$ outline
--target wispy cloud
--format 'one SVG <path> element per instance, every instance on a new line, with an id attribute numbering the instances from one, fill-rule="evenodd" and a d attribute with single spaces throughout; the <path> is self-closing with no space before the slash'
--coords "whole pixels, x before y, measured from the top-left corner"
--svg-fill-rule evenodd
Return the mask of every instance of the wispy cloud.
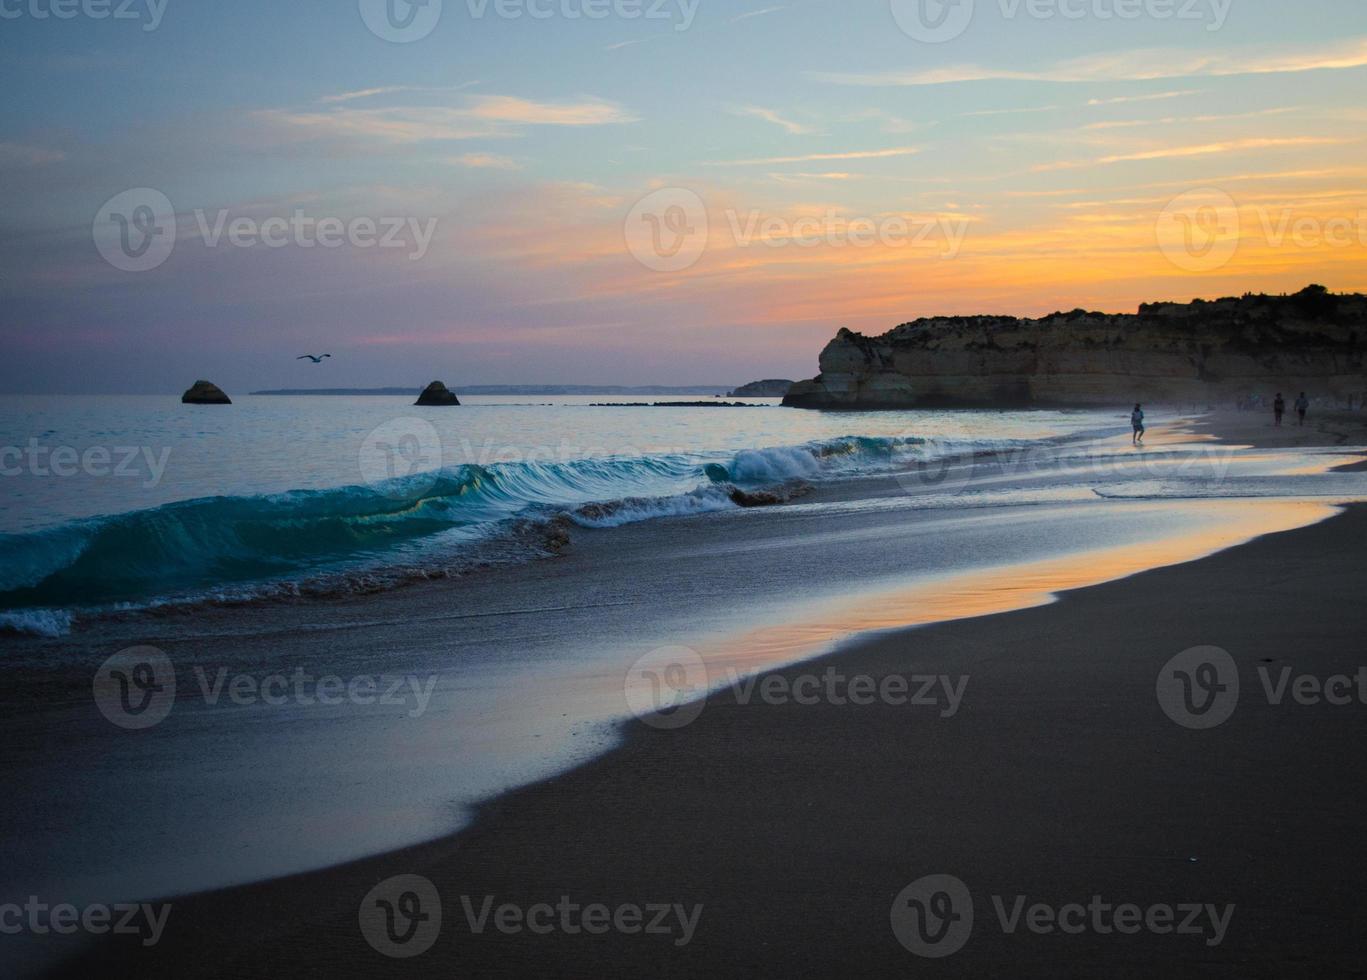
<path id="1" fill-rule="evenodd" d="M 1148 102 L 1199 95 L 1200 90 L 1183 90 L 1148 94 L 1107 98 L 1093 98 L 1086 101 L 1085 106 L 1092 107 Z M 1057 104 L 1038 106 L 979 110 L 961 113 L 961 117 L 966 118 L 1039 113 L 1064 110 L 1073 107 Z"/>
<path id="2" fill-rule="evenodd" d="M 1088 100 L 1087 105 L 1092 106 L 1112 105 L 1165 100 L 1193 96 L 1199 94 L 1201 90 L 1178 90 L 1150 94 L 1114 97 L 1103 99 L 1095 98 Z"/>
<path id="3" fill-rule="evenodd" d="M 330 97 L 333 106 L 325 110 L 266 109 L 252 113 L 255 119 L 307 138 L 349 138 L 396 144 L 518 135 L 525 126 L 594 126 L 635 122 L 637 118 L 617 104 L 597 99 L 584 99 L 574 102 L 539 102 L 512 96 L 465 96 L 460 105 L 401 105 L 357 108 L 347 104 L 356 99 L 408 90 L 391 89 L 342 94 L 344 98 Z"/>
<path id="4" fill-rule="evenodd" d="M 430 93 L 457 92 L 478 85 L 479 81 L 470 81 L 459 85 L 444 87 L 398 86 L 375 87 L 325 96 L 317 100 L 323 104 L 337 104 L 402 93 Z"/>
<path id="5" fill-rule="evenodd" d="M 743 13 L 730 19 L 727 23 L 734 24 L 746 20 L 778 12 L 787 9 L 786 5 L 775 5 Z"/>
<path id="6" fill-rule="evenodd" d="M 802 183 L 818 181 L 848 181 L 865 179 L 867 175 L 845 172 L 801 173 L 792 173 L 788 174 L 776 172 L 768 174 L 770 179 L 782 183 Z"/>
<path id="7" fill-rule="evenodd" d="M 1301 107 L 1282 107 L 1241 113 L 1204 115 L 1179 117 L 1174 116 L 1151 119 L 1111 120 L 1094 122 L 1081 127 L 1086 130 L 1097 130 L 1135 128 L 1164 125 L 1202 124 L 1286 114 L 1304 111 Z"/>
<path id="8" fill-rule="evenodd" d="M 471 168 L 480 169 L 491 169 L 511 171 L 515 171 L 523 169 L 522 165 L 512 158 L 488 153 L 469 153 L 449 158 L 452 163 Z"/>
<path id="9" fill-rule="evenodd" d="M 480 96 L 471 99 L 468 111 L 472 117 L 493 122 L 529 125 L 592 126 L 636 122 L 637 118 L 618 105 L 604 100 L 590 99 L 568 103 L 545 103 L 509 96 Z"/>
<path id="10" fill-rule="evenodd" d="M 1065 188 L 1061 189 L 1033 190 L 1005 190 L 1002 195 L 1007 198 L 1021 198 L 1025 199 L 1065 197 L 1079 194 L 1092 193 L 1092 190 L 1077 188 Z"/>
<path id="11" fill-rule="evenodd" d="M 1307 137 L 1287 138 L 1253 138 L 1179 147 L 1166 147 L 1129 153 L 1111 155 L 1085 161 L 1070 161 L 1045 164 L 1032 168 L 1033 172 L 1044 172 L 1139 161 L 1219 155 L 1252 150 L 1341 144 L 1348 141 L 1335 138 Z"/>
<path id="12" fill-rule="evenodd" d="M 921 123 L 912 121 L 881 109 L 871 108 L 859 112 L 850 118 L 855 121 L 876 120 L 879 124 L 880 130 L 888 135 L 904 134 L 924 129 L 937 124 L 933 121 Z"/>
<path id="13" fill-rule="evenodd" d="M 1294 73 L 1325 69 L 1343 69 L 1367 66 L 1367 38 L 1356 38 L 1332 44 L 1296 49 L 1257 47 L 1214 53 L 1174 49 L 1145 49 L 1073 58 L 1036 70 L 1017 70 L 968 64 L 931 69 L 872 72 L 809 72 L 810 77 L 833 84 L 880 87 L 920 86 L 991 80 L 1066 82 L 1140 81 L 1188 77 Z"/>
<path id="14" fill-rule="evenodd" d="M 731 107 L 729 111 L 737 115 L 757 118 L 782 128 L 790 134 L 795 135 L 806 135 L 814 132 L 812 127 L 781 117 L 776 111 L 762 107 L 749 105 Z"/>
<path id="15" fill-rule="evenodd" d="M 994 109 L 972 111 L 959 114 L 964 118 L 977 117 L 987 117 L 1003 115 L 1012 115 L 1036 113 L 1061 110 L 1062 106 L 1055 105 L 1031 107 Z"/>
<path id="16" fill-rule="evenodd" d="M 792 156 L 762 158 L 727 161 L 713 161 L 703 164 L 711 167 L 725 166 L 777 165 L 784 164 L 829 161 L 875 159 L 909 156 L 922 152 L 919 147 L 903 147 L 872 151 L 855 151 L 835 153 L 822 153 Z"/>
<path id="17" fill-rule="evenodd" d="M 1367 177 L 1367 168 L 1323 168 L 1261 172 L 1252 172 L 1229 174 L 1205 179 L 1205 183 L 1214 186 L 1222 186 L 1228 183 L 1257 181 L 1316 180 L 1351 178 L 1355 180 Z M 1140 188 L 1156 188 L 1189 187 L 1192 182 L 1189 178 L 1134 185 Z"/>
<path id="18" fill-rule="evenodd" d="M 390 86 L 364 89 L 324 96 L 317 101 L 324 104 L 337 104 L 410 90 L 402 86 Z"/>
<path id="19" fill-rule="evenodd" d="M 0 168 L 22 168 L 39 166 L 64 160 L 67 156 L 64 152 L 41 147 L 0 141 Z"/>
<path id="20" fill-rule="evenodd" d="M 653 42 L 665 37 L 679 36 L 677 32 L 667 32 L 644 37 L 617 42 L 604 46 L 602 50 L 607 51 L 615 51 L 634 46 Z M 782 11 L 787 9 L 786 5 L 776 5 L 742 13 L 727 20 L 726 25 L 732 25 L 750 19 Z"/>
<path id="21" fill-rule="evenodd" d="M 1359 179 L 1367 176 L 1367 168 L 1327 168 L 1323 169 L 1308 169 L 1246 172 L 1204 177 L 1201 182 L 1209 186 L 1222 187 L 1228 184 L 1247 182 L 1312 181 L 1348 178 Z M 1024 190 L 1015 189 L 1002 191 L 1003 197 L 1028 199 L 1065 197 L 1094 194 L 1095 188 L 1074 187 L 1057 189 Z M 1137 183 L 1129 186 L 1136 190 L 1159 190 L 1175 188 L 1191 188 L 1193 181 L 1189 176 L 1181 179 Z M 1074 207 L 1078 204 L 1066 204 L 1061 207 Z"/>

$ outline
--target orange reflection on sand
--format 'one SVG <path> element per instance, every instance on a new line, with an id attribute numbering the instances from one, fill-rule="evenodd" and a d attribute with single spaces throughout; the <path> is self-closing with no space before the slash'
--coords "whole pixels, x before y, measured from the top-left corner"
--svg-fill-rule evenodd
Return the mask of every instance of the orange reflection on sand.
<path id="1" fill-rule="evenodd" d="M 740 634 L 727 643 L 700 649 L 713 681 L 733 671 L 746 673 L 819 655 L 850 635 L 1002 613 L 1048 604 L 1058 593 L 1121 579 L 1140 572 L 1195 560 L 1264 535 L 1310 526 L 1339 512 L 1333 502 L 1245 501 L 1204 501 L 1195 505 L 1211 510 L 1211 529 L 1160 541 L 1088 551 L 1059 558 L 947 576 L 907 589 L 833 602 L 799 622 L 762 627 Z"/>
<path id="2" fill-rule="evenodd" d="M 1211 433 L 1197 432 L 1194 427 L 1196 419 L 1182 419 L 1177 421 L 1151 425 L 1145 435 L 1144 447 L 1185 445 L 1195 443 L 1207 444 L 1219 442 L 1219 437 Z M 1250 446 L 1230 444 L 1227 448 L 1231 450 L 1240 450 L 1254 448 Z"/>
<path id="3" fill-rule="evenodd" d="M 1304 465 L 1290 468 L 1280 471 L 1277 475 L 1286 476 L 1297 476 L 1318 475 L 1332 472 L 1340 467 L 1353 464 L 1360 461 L 1360 457 L 1354 452 L 1346 452 L 1338 455 L 1326 454 L 1308 462 Z"/>

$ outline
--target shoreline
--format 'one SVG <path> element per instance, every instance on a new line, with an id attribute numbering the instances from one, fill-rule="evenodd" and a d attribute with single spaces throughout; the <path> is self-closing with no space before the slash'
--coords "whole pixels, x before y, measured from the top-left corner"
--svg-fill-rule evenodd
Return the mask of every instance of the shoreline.
<path id="1" fill-rule="evenodd" d="M 140 506 L 80 510 L 11 531 L 16 566 L 45 568 L 47 578 L 31 588 L 10 586 L 0 618 L 0 639 L 59 638 L 108 620 L 158 617 L 175 609 L 350 598 L 418 582 L 460 577 L 491 566 L 555 556 L 573 528 L 601 528 L 738 507 L 768 507 L 814 491 L 838 496 L 864 477 L 894 473 L 888 459 L 907 446 L 884 424 L 871 436 L 819 434 L 808 440 L 680 451 L 662 448 L 624 457 L 564 458 L 543 468 L 535 458 L 499 460 L 485 444 L 476 453 L 467 439 L 463 457 L 395 496 L 376 492 L 386 483 L 327 482 L 280 483 L 240 493 L 164 493 Z M 1083 437 L 1074 418 L 1024 424 L 1025 439 L 1008 432 L 992 442 L 1017 444 L 1036 438 L 1047 444 Z M 151 542 L 129 582 L 121 582 L 119 562 L 88 559 Z M 236 547 L 228 573 L 213 578 L 210 563 L 221 558 L 214 532 Z M 338 518 L 379 535 L 342 538 L 326 519 Z M 273 548 L 254 539 L 256 524 L 282 529 L 285 539 Z M 66 584 L 103 578 L 120 583 L 101 594 Z M 982 423 L 976 432 L 949 425 L 954 439 L 982 436 Z M 310 544 L 308 531 L 333 544 L 335 554 Z M 183 566 L 185 574 L 159 577 L 151 568 Z M 163 541 L 183 543 L 184 551 L 155 549 Z"/>
<path id="2" fill-rule="evenodd" d="M 21 650 L 99 630 L 103 626 L 125 622 L 134 630 L 140 621 L 151 627 L 161 617 L 301 602 L 359 602 L 372 593 L 461 578 L 502 564 L 533 563 L 557 556 L 567 539 L 567 531 L 612 526 L 575 520 L 578 515 L 634 504 L 642 500 L 662 506 L 671 498 L 623 498 L 606 503 L 566 504 L 558 518 L 516 517 L 507 520 L 509 526 L 430 566 L 419 559 L 301 572 L 294 578 L 234 581 L 218 588 L 130 599 L 104 605 L 21 608 L 0 612 L 0 647 L 9 644 Z M 1150 423 L 1150 447 L 1173 441 L 1173 433 L 1189 433 L 1221 445 L 1266 448 L 1298 448 L 1367 443 L 1367 413 L 1336 412 L 1313 418 L 1308 429 L 1275 428 L 1260 413 L 1225 411 L 1187 414 L 1175 408 L 1158 408 L 1155 413 L 1172 411 L 1184 420 Z M 752 491 L 733 490 L 732 500 L 741 507 L 773 507 L 808 499 L 833 499 L 849 491 L 849 484 L 893 477 L 872 472 L 858 476 L 832 476 L 811 484 L 796 478 Z M 1042 444 L 1061 446 L 1096 440 L 1098 432 L 1086 431 L 1045 439 Z M 998 450 L 984 449 L 975 464 L 990 470 Z M 1331 467 L 1332 472 L 1354 472 L 1367 468 L 1367 461 Z M 656 520 L 679 516 L 662 512 L 639 520 Z M 20 625 L 22 619 L 34 620 L 34 625 Z M 718 484 L 719 492 L 732 484 Z"/>
<path id="3" fill-rule="evenodd" d="M 973 702 L 981 682 L 966 689 L 967 736 L 933 718 L 878 706 L 867 709 L 740 704 L 734 687 L 709 697 L 699 720 L 675 732 L 628 722 L 616 747 L 568 771 L 482 803 L 465 831 L 424 844 L 327 869 L 177 900 L 164 944 L 146 954 L 123 949 L 142 975 L 211 975 L 323 967 L 333 975 L 367 975 L 391 965 L 440 975 L 471 964 L 495 975 L 560 975 L 627 966 L 679 976 L 710 968 L 803 971 L 817 964 L 857 976 L 925 965 L 898 945 L 887 928 L 887 904 L 918 868 L 1007 883 L 1014 868 L 1022 891 L 1072 884 L 1153 895 L 1215 882 L 1241 907 L 1257 905 L 1230 854 L 1256 853 L 1269 832 L 1316 872 L 1312 885 L 1341 889 L 1367 866 L 1344 803 L 1361 804 L 1354 794 L 1322 801 L 1343 818 L 1295 820 L 1280 807 L 1281 789 L 1240 782 L 1212 795 L 1193 782 L 1196 772 L 1220 783 L 1250 765 L 1249 725 L 1264 740 L 1296 724 L 1294 744 L 1261 745 L 1306 795 L 1324 795 L 1309 779 L 1323 768 L 1308 748 L 1328 757 L 1353 742 L 1350 715 L 1325 720 L 1306 707 L 1289 723 L 1263 708 L 1216 733 L 1187 732 L 1156 712 L 1153 672 L 1178 651 L 1204 643 L 1230 646 L 1249 682 L 1275 637 L 1335 635 L 1341 642 L 1332 652 L 1288 642 L 1302 668 L 1351 655 L 1350 638 L 1367 623 L 1350 602 L 1356 552 L 1367 535 L 1367 510 L 1355 504 L 1345 514 L 1192 561 L 1061 594 L 1045 606 L 862 635 L 829 654 L 764 673 L 792 678 L 829 668 L 884 677 L 909 669 L 965 669 L 988 680 L 990 715 Z M 455 895 L 488 894 L 531 903 L 568 890 L 586 900 L 702 902 L 708 910 L 688 948 L 662 947 L 638 938 L 470 934 Z M 364 943 L 355 925 L 356 903 L 377 882 L 399 873 L 427 876 L 443 896 L 450 925 L 433 951 L 416 960 L 387 961 Z M 1033 972 L 1065 953 L 1117 974 L 1117 955 L 1130 958 L 1131 975 L 1149 974 L 1174 954 L 1154 935 L 1110 947 L 1095 935 L 1059 946 L 1060 938 L 997 936 L 940 964 L 967 974 L 1007 964 Z M 1296 957 L 1329 940 L 1332 951 L 1354 948 L 1318 921 L 1309 936 L 1282 936 L 1258 909 L 1256 929 L 1237 916 L 1225 950 L 1178 948 L 1211 971 L 1247 974 L 1269 950 Z M 1117 823 L 1152 849 L 1147 860 L 1104 858 L 1095 864 L 1051 836 L 1047 828 L 1064 826 L 1101 841 L 1118 838 Z M 1187 791 L 1238 819 L 1240 845 L 1207 828 L 1201 808 L 1167 799 L 1161 762 Z M 1220 860 L 1199 856 L 1197 877 L 1152 837 L 1150 824 L 1176 829 Z M 1316 867 L 1303 841 L 1282 826 L 1288 821 L 1345 860 L 1340 870 Z M 1291 615 L 1258 598 L 1271 588 L 1292 588 L 1310 607 Z M 64 968 L 76 972 L 113 952 L 102 945 Z M 223 933 L 208 957 L 189 951 L 210 930 Z M 1192 760 L 1193 738 L 1209 734 L 1213 758 Z M 1143 634 L 1186 637 L 1141 651 Z M 1089 729 L 1103 707 L 1123 724 Z M 1095 704 L 1077 688 L 1109 679 Z M 1048 708 L 1063 727 L 1050 729 L 1031 704 Z M 880 883 L 853 894 L 843 875 Z M 914 773 L 921 788 L 895 786 L 898 773 Z M 1119 811 L 1121 799 L 1134 803 L 1149 823 Z M 885 877 L 900 853 L 903 880 Z M 1125 655 L 1096 660 L 1115 641 Z M 900 836 L 889 808 L 908 815 Z M 957 775 L 947 783 L 933 778 L 937 766 Z M 971 843 L 955 839 L 955 828 L 968 828 Z M 1282 976 L 1301 961 L 1284 958 Z"/>
<path id="4" fill-rule="evenodd" d="M 1327 411 L 1312 410 L 1308 415 L 1306 427 L 1297 426 L 1293 411 L 1288 413 L 1282 427 L 1275 427 L 1270 411 L 1220 409 L 1202 414 L 1196 421 L 1195 428 L 1225 444 L 1245 444 L 1260 448 L 1274 448 L 1304 446 L 1318 446 L 1367 445 L 1367 410 L 1353 411 L 1338 409 Z"/>
<path id="5" fill-rule="evenodd" d="M 884 677 L 903 671 L 965 670 L 970 680 L 959 719 L 899 708 L 740 704 L 733 690 L 713 696 L 695 722 L 675 732 L 632 723 L 618 748 L 568 773 L 511 792 L 481 807 L 472 826 L 457 835 L 339 867 L 176 900 L 162 944 L 151 951 L 102 945 L 53 974 L 78 976 L 117 954 L 141 976 L 207 976 L 324 971 L 333 976 L 364 976 L 388 969 L 445 977 L 458 966 L 481 975 L 562 976 L 626 966 L 682 977 L 710 968 L 880 976 L 922 963 L 897 944 L 888 928 L 888 903 L 903 886 L 926 873 L 950 873 L 977 886 L 1059 902 L 1100 892 L 1118 900 L 1234 903 L 1238 911 L 1221 950 L 1167 936 L 1014 936 L 990 930 L 941 966 L 955 976 L 1011 965 L 1016 975 L 1048 975 L 1060 957 L 1111 975 L 1148 975 L 1177 963 L 1215 975 L 1282 975 L 1352 967 L 1367 933 L 1367 903 L 1357 886 L 1367 866 L 1367 844 L 1355 829 L 1367 794 L 1353 777 L 1358 721 L 1351 709 L 1250 703 L 1220 730 L 1191 732 L 1162 715 L 1152 687 L 1162 665 L 1183 649 L 1208 642 L 1229 648 L 1252 696 L 1257 667 L 1265 658 L 1304 671 L 1349 670 L 1367 614 L 1321 586 L 1357 569 L 1356 554 L 1367 535 L 1367 508 L 1357 505 L 1324 523 L 1264 538 L 1207 558 L 1064 594 L 1048 606 L 868 636 L 822 658 L 773 672 L 791 677 L 827 669 Z M 693 942 L 685 948 L 624 938 L 472 934 L 455 896 L 497 894 L 501 901 L 553 901 L 564 892 L 589 900 L 702 902 L 706 909 Z M 356 927 L 357 902 L 377 883 L 397 874 L 420 874 L 436 884 L 452 924 L 432 951 L 418 960 L 387 960 L 367 946 Z M 1305 608 L 1294 616 L 1264 600 L 1290 593 Z M 1120 611 L 1128 612 L 1126 634 L 1101 639 Z M 1236 603 L 1219 586 L 1236 577 L 1247 593 Z M 1129 839 L 1123 854 L 1102 845 Z"/>

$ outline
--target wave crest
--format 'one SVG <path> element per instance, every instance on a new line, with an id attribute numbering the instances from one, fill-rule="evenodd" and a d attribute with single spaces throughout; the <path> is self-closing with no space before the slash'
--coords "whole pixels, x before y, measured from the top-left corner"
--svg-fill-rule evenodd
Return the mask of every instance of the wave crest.
<path id="1" fill-rule="evenodd" d="M 658 517 L 686 515 L 780 501 L 787 496 L 755 496 L 756 489 L 889 469 L 926 442 L 917 438 L 851 437 L 802 445 L 719 453 L 674 453 L 550 462 L 523 462 L 460 466 L 371 485 L 267 495 L 204 498 L 66 524 L 36 532 L 0 536 L 0 628 L 47 634 L 65 632 L 74 608 L 99 608 L 204 594 L 252 583 L 274 594 L 332 570 L 356 575 L 384 568 L 416 568 L 504 533 L 519 519 L 564 516 L 580 526 L 605 528 Z"/>

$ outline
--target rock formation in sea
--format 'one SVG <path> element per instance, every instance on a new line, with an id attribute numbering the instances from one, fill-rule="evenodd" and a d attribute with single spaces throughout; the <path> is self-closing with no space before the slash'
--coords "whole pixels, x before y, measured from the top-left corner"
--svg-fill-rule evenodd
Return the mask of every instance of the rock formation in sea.
<path id="1" fill-rule="evenodd" d="M 781 397 L 786 395 L 794 382 L 786 379 L 768 379 L 750 383 L 742 386 L 729 393 L 728 397 Z"/>
<path id="2" fill-rule="evenodd" d="M 434 381 L 421 393 L 416 403 L 417 406 L 459 406 L 460 402 L 455 394 L 448 389 L 445 384 L 439 381 Z"/>
<path id="3" fill-rule="evenodd" d="M 820 375 L 794 384 L 783 404 L 811 408 L 998 407 L 1115 405 L 1136 402 L 1204 404 L 1232 403 L 1256 394 L 1269 399 L 1276 390 L 1346 401 L 1367 391 L 1363 354 L 1367 336 L 1367 297 L 1360 294 L 1336 295 L 1317 285 L 1290 296 L 1248 295 L 1217 300 L 1144 304 L 1136 314 L 1107 314 L 1075 310 L 1034 319 L 1005 316 L 932 317 L 904 324 L 877 338 L 842 329 L 820 354 Z"/>
<path id="4" fill-rule="evenodd" d="M 209 405 L 228 405 L 232 404 L 231 400 L 220 388 L 208 381 L 200 379 L 196 381 L 182 396 L 182 403 L 186 404 Z"/>

